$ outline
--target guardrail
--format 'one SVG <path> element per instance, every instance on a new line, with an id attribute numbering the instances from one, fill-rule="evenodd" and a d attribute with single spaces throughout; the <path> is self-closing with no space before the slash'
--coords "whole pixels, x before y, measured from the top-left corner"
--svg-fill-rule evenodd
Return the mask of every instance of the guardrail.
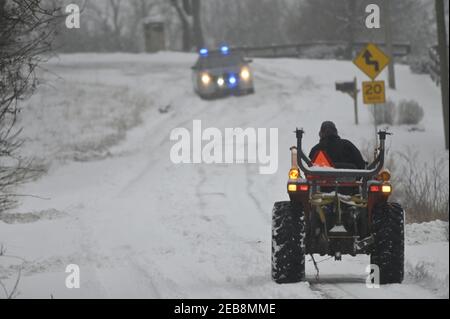
<path id="1" fill-rule="evenodd" d="M 308 50 L 323 48 L 327 48 L 333 52 L 335 56 L 343 56 L 348 47 L 348 43 L 340 41 L 316 41 L 312 42 L 306 42 L 294 44 L 289 44 L 261 46 L 242 46 L 232 47 L 232 50 L 243 52 L 247 57 L 266 58 L 298 57 L 304 57 Z M 399 57 L 403 57 L 411 53 L 411 46 L 407 43 L 397 43 L 393 45 L 394 52 L 394 56 Z M 370 42 L 357 42 L 353 44 L 353 49 L 359 51 Z M 385 48 L 385 43 L 374 42 L 378 47 Z"/>

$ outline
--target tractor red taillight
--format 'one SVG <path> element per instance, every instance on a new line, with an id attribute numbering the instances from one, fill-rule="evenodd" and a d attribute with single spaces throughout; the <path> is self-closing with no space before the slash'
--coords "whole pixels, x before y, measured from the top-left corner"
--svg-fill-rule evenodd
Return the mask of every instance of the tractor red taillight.
<path id="1" fill-rule="evenodd" d="M 305 192 L 309 191 L 309 185 L 305 184 L 301 185 L 299 185 L 299 191 Z"/>
<path id="2" fill-rule="evenodd" d="M 380 192 L 381 188 L 379 185 L 371 185 L 369 189 L 369 190 L 371 193 L 375 193 Z"/>

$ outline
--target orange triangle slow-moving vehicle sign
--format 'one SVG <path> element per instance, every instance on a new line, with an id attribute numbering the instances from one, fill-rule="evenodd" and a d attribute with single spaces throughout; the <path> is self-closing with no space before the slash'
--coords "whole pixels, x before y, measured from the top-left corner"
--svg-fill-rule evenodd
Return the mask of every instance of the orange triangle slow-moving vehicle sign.
<path id="1" fill-rule="evenodd" d="M 334 167 L 332 160 L 330 158 L 327 153 L 321 150 L 318 152 L 317 152 L 312 161 L 312 162 L 314 166 L 325 167 Z"/>

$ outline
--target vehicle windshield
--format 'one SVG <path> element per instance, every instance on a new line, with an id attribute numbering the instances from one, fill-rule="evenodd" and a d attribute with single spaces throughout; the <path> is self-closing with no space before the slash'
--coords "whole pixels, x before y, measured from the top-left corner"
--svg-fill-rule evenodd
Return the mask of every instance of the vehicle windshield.
<path id="1" fill-rule="evenodd" d="M 243 61 L 242 56 L 236 54 L 224 55 L 215 54 L 211 54 L 211 55 L 204 57 L 200 57 L 198 61 L 197 62 L 196 67 L 201 68 L 215 68 L 235 66 L 241 64 Z"/>

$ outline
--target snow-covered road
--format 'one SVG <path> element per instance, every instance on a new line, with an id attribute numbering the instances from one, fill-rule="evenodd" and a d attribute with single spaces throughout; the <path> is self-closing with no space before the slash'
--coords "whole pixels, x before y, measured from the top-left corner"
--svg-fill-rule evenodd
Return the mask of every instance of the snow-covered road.
<path id="1" fill-rule="evenodd" d="M 103 151 L 87 147 L 76 150 L 76 156 L 52 161 L 48 174 L 25 186 L 20 192 L 48 199 L 25 198 L 10 223 L 0 222 L 0 243 L 4 244 L 9 254 L 22 257 L 25 261 L 14 259 L 0 263 L 4 281 L 11 285 L 18 265 L 23 265 L 18 297 L 63 298 L 97 297 L 154 298 L 423 298 L 448 297 L 448 242 L 445 238 L 445 224 L 418 225 L 412 233 L 421 240 L 407 246 L 407 276 L 404 284 L 368 289 L 365 284 L 368 256 L 344 257 L 342 261 L 325 260 L 319 264 L 321 273 L 318 281 L 311 261 L 307 263 L 308 282 L 289 285 L 276 285 L 270 278 L 271 213 L 273 202 L 286 199 L 285 185 L 289 163 L 289 147 L 295 143 L 294 129 L 301 126 L 307 131 L 305 148 L 309 149 L 317 140 L 317 130 L 323 120 L 334 119 L 342 136 L 353 139 L 361 148 L 373 141 L 373 131 L 368 110 L 361 106 L 361 126 L 353 125 L 352 103 L 347 96 L 334 91 L 334 82 L 361 76 L 349 62 L 292 60 L 258 60 L 254 61 L 256 95 L 203 102 L 192 92 L 189 67 L 196 57 L 188 54 L 163 53 L 154 55 L 69 55 L 50 62 L 47 67 L 62 78 L 37 94 L 43 106 L 48 104 L 48 96 L 53 94 L 63 101 L 54 103 L 73 112 L 83 112 L 83 98 L 99 102 L 90 106 L 90 114 L 99 114 L 103 118 L 108 116 L 104 103 L 119 103 L 116 112 L 136 106 L 121 102 L 122 96 L 113 96 L 125 87 L 132 103 L 142 103 L 142 110 L 137 110 L 140 120 L 126 127 L 126 132 Z M 192 130 L 193 119 L 201 120 L 203 127 L 279 128 L 279 168 L 275 175 L 259 175 L 257 164 L 172 164 L 169 155 L 174 142 L 169 139 L 170 131 L 178 126 Z M 404 127 L 393 127 L 395 135 L 389 142 L 390 149 L 405 150 L 421 142 L 427 148 L 420 154 L 425 160 L 434 153 L 446 157 L 448 171 L 448 153 L 441 152 L 441 129 L 438 89 L 424 76 L 412 76 L 406 67 L 398 67 L 399 89 L 390 97 L 397 99 L 406 96 L 417 100 L 426 107 L 425 132 L 410 132 Z M 58 158 L 62 152 L 73 155 L 77 138 L 103 138 L 105 123 L 95 123 L 73 130 L 63 119 L 32 116 L 24 134 L 30 136 L 29 153 Z M 81 289 L 65 288 L 65 266 L 78 263 L 81 271 Z M 443 232 L 428 243 L 427 231 L 431 230 Z M 81 97 L 72 93 L 82 89 Z"/>

